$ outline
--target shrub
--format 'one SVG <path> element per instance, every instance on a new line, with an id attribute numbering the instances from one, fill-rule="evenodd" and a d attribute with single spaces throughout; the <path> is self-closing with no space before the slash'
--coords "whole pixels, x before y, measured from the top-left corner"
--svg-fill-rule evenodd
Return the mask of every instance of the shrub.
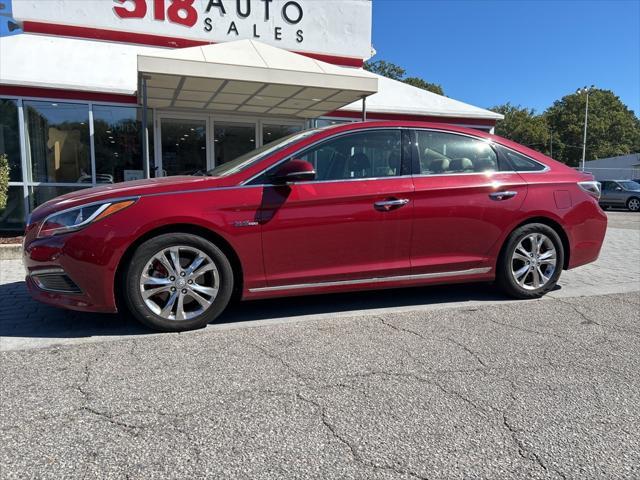
<path id="1" fill-rule="evenodd" d="M 6 154 L 0 154 L 0 211 L 6 209 L 8 191 L 9 175 L 9 169 L 8 158 Z"/>

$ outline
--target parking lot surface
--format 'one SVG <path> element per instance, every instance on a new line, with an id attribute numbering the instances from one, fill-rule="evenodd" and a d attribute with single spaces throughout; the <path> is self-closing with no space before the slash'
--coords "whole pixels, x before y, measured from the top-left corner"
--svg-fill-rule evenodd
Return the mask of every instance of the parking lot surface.
<path id="1" fill-rule="evenodd" d="M 539 301 L 517 302 L 506 299 L 489 286 L 452 286 L 257 302 L 236 306 L 217 325 L 184 334 L 152 334 L 119 316 L 79 314 L 33 304 L 26 296 L 19 265 L 2 262 L 0 325 L 1 340 L 0 469 L 3 478 L 506 478 L 640 478 L 640 460 L 640 223 L 626 213 L 612 213 L 604 249 L 597 263 L 562 274 L 561 288 Z"/>

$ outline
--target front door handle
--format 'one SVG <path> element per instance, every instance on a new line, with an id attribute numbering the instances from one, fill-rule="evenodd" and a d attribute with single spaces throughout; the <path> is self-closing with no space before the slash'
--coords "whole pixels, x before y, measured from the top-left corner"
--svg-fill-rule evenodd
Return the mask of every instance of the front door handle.
<path id="1" fill-rule="evenodd" d="M 395 209 L 400 208 L 408 203 L 409 203 L 409 199 L 397 199 L 393 198 L 388 200 L 378 201 L 374 203 L 374 209 L 381 211 L 389 211 Z"/>
<path id="2" fill-rule="evenodd" d="M 492 200 L 499 201 L 508 199 L 512 198 L 517 195 L 518 192 L 514 191 L 500 191 L 498 192 L 493 192 L 489 194 L 489 196 Z"/>

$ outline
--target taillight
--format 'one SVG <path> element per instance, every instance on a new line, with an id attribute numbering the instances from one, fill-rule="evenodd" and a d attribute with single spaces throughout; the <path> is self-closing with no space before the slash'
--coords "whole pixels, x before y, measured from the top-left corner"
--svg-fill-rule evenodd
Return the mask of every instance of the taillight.
<path id="1" fill-rule="evenodd" d="M 599 200 L 601 193 L 601 186 L 600 182 L 594 181 L 582 181 L 578 183 L 579 187 L 588 194 L 593 197 L 597 200 Z"/>

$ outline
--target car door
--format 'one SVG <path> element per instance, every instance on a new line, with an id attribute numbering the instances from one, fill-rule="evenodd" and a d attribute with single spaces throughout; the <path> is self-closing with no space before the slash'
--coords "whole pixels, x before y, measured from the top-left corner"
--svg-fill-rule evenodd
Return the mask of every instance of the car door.
<path id="1" fill-rule="evenodd" d="M 499 171 L 500 158 L 496 149 L 488 142 L 477 137 L 441 131 L 416 129 L 414 145 L 414 226 L 412 236 L 412 274 L 420 274 L 442 272 L 460 272 L 470 269 L 487 269 L 493 265 L 488 253 L 502 236 L 505 228 L 511 224 L 527 193 L 527 184 L 517 172 Z"/>
<path id="2" fill-rule="evenodd" d="M 598 203 L 609 206 L 613 204 L 612 191 L 612 187 L 614 184 L 614 182 L 608 181 L 601 181 L 601 196 Z"/>
<path id="3" fill-rule="evenodd" d="M 281 286 L 361 279 L 408 274 L 410 269 L 410 245 L 413 201 L 413 185 L 408 166 L 403 167 L 403 132 L 399 129 L 371 129 L 338 135 L 309 148 L 289 158 L 311 162 L 316 171 L 316 180 L 285 185 L 264 185 L 261 211 L 262 241 L 265 271 L 268 286 Z M 269 171 L 262 177 L 269 178 Z"/>
<path id="4" fill-rule="evenodd" d="M 626 206 L 627 201 L 629 196 L 629 192 L 623 189 L 621 185 L 615 181 L 611 181 L 609 187 L 610 189 L 608 193 L 609 203 L 612 205 L 622 207 Z"/>

